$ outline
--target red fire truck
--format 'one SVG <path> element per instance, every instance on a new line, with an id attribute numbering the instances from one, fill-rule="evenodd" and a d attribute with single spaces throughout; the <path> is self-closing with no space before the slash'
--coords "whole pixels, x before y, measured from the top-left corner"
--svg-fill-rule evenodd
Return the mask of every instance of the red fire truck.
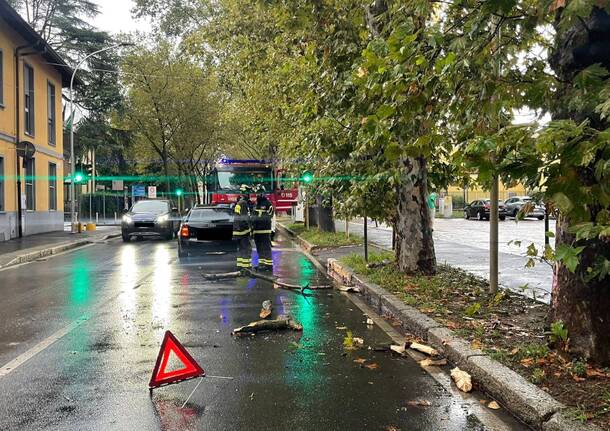
<path id="1" fill-rule="evenodd" d="M 257 184 L 261 184 L 265 187 L 267 196 L 274 206 L 276 213 L 283 213 L 291 211 L 293 206 L 297 203 L 298 191 L 284 177 L 284 170 L 277 168 L 271 161 L 257 160 L 236 160 L 223 158 L 217 162 L 208 184 L 211 204 L 222 204 L 238 202 L 239 194 L 239 189 L 242 184 L 246 184 L 254 188 Z M 250 199 L 255 200 L 254 192 Z"/>

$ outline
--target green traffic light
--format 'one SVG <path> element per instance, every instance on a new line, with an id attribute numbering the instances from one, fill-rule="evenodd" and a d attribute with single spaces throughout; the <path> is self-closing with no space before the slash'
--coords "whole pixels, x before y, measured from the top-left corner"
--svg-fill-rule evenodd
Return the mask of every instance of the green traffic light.
<path id="1" fill-rule="evenodd" d="M 307 171 L 302 174 L 302 181 L 306 183 L 311 183 L 313 180 L 313 174 L 310 172 Z"/>
<path id="2" fill-rule="evenodd" d="M 181 189 L 177 189 L 176 191 L 176 195 L 179 196 L 181 196 L 183 192 Z"/>
<path id="3" fill-rule="evenodd" d="M 78 172 L 76 172 L 74 177 L 75 183 L 80 183 L 83 179 L 84 177 L 82 173 Z"/>

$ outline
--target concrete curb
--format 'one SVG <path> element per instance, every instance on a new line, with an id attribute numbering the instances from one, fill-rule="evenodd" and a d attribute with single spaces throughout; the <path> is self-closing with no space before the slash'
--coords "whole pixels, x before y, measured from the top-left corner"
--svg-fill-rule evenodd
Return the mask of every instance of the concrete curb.
<path id="1" fill-rule="evenodd" d="M 278 229 L 291 237 L 299 244 L 302 249 L 309 253 L 311 253 L 319 247 L 310 243 L 299 236 L 293 231 L 286 226 L 279 222 L 275 225 Z"/>
<path id="2" fill-rule="evenodd" d="M 5 264 L 0 266 L 0 270 L 6 268 L 20 264 L 34 261 L 46 257 L 54 255 L 100 241 L 102 241 L 118 237 L 122 234 L 119 233 L 103 235 L 102 237 L 94 237 L 73 241 L 66 242 L 40 249 L 33 251 L 27 252 L 14 258 Z"/>
<path id="3" fill-rule="evenodd" d="M 584 424 L 571 419 L 566 414 L 566 407 L 546 392 L 529 382 L 517 373 L 485 355 L 481 350 L 471 348 L 467 341 L 458 337 L 455 333 L 418 310 L 408 305 L 376 284 L 370 283 L 358 276 L 350 269 L 333 258 L 328 258 L 327 274 L 340 284 L 358 287 L 367 303 L 380 314 L 388 316 L 399 321 L 403 330 L 418 336 L 443 353 L 450 361 L 469 373 L 482 390 L 498 401 L 509 411 L 534 429 L 544 431 L 602 431 L 597 426 Z"/>

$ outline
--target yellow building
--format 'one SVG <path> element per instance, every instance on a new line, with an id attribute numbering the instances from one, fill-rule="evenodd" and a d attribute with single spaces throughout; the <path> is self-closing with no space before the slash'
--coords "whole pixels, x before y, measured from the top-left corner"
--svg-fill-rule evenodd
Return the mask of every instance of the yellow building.
<path id="1" fill-rule="evenodd" d="M 72 71 L 61 58 L 4 0 L 0 0 L 0 241 L 20 236 L 63 229 L 63 184 L 64 162 L 62 108 L 62 88 L 68 85 Z M 18 156 L 17 146 L 34 148 L 34 155 L 23 157 Z"/>
<path id="2" fill-rule="evenodd" d="M 489 199 L 490 195 L 489 191 L 482 188 L 473 181 L 473 185 L 465 188 L 462 188 L 458 186 L 449 186 L 447 190 L 447 194 L 452 197 L 454 204 L 454 208 L 462 208 L 463 204 L 482 199 Z M 523 196 L 529 194 L 524 185 L 518 184 L 512 187 L 507 187 L 500 181 L 499 188 L 499 200 L 505 200 L 515 196 Z"/>

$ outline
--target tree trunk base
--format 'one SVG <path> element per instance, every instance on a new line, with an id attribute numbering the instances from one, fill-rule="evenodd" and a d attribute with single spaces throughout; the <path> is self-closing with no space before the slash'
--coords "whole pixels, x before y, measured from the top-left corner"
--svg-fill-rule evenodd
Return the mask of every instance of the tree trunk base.
<path id="1" fill-rule="evenodd" d="M 585 282 L 579 273 L 571 273 L 565 266 L 559 265 L 555 267 L 553 283 L 551 310 L 549 317 L 552 322 L 561 320 L 568 331 L 570 352 L 603 366 L 610 365 L 610 278 Z M 608 244 L 598 240 L 589 244 L 587 248 L 580 256 L 580 266 L 585 269 L 592 264 L 597 254 L 610 255 Z M 557 234 L 558 244 L 571 244 L 573 237 L 568 231 L 569 224 L 563 220 L 558 223 Z"/>
<path id="2" fill-rule="evenodd" d="M 397 214 L 394 227 L 397 265 L 400 270 L 410 274 L 420 273 L 430 275 L 436 273 L 436 261 L 429 210 L 427 204 L 427 171 L 425 159 L 421 158 L 409 158 L 402 161 L 404 172 L 404 179 L 398 190 Z"/>

